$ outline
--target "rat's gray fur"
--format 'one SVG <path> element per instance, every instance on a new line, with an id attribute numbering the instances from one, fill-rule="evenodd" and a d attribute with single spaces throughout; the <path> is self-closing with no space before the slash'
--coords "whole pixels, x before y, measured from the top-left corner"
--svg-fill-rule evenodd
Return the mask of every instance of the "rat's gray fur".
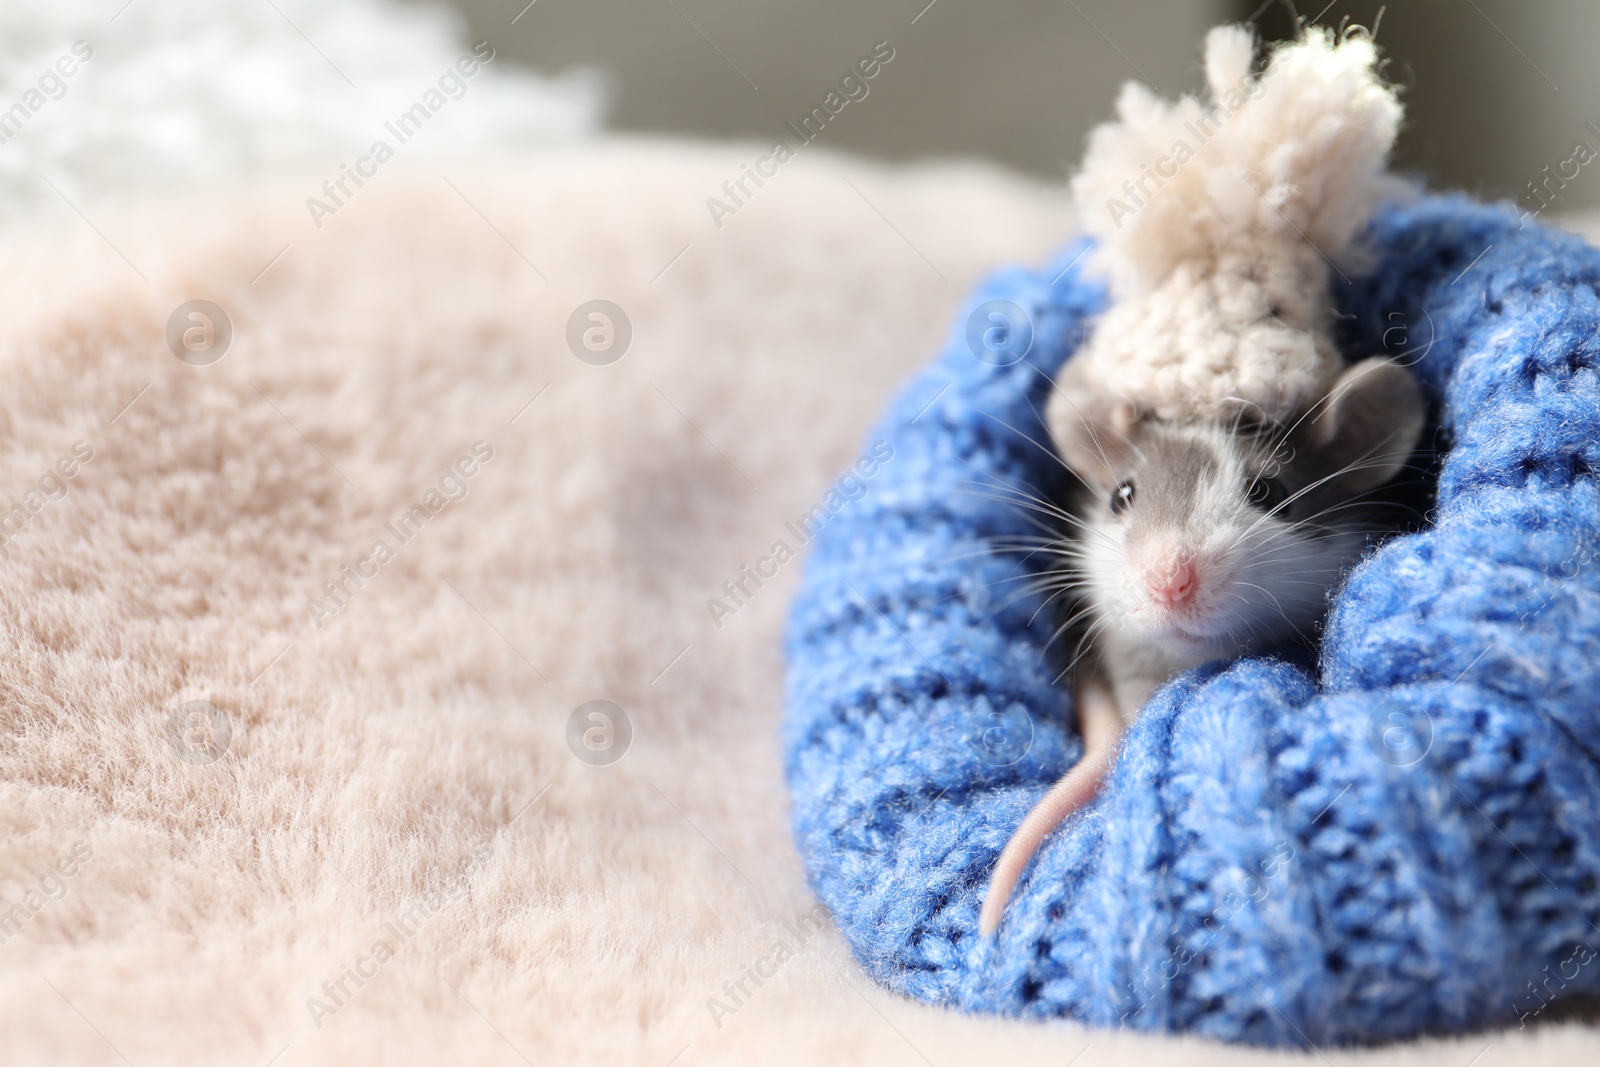
<path id="1" fill-rule="evenodd" d="M 1053 553 L 1067 564 L 1053 588 L 1076 591 L 1088 620 L 1081 639 L 1087 645 L 1074 670 L 1080 726 L 1088 743 L 1083 763 L 1060 780 L 1013 838 L 996 869 L 979 923 L 982 933 L 992 933 L 1017 878 L 1046 833 L 1094 795 L 1111 763 L 1110 749 L 1155 689 L 1181 670 L 1285 643 L 1314 629 L 1325 611 L 1328 593 L 1362 554 L 1376 523 L 1362 495 L 1388 482 L 1405 466 L 1421 434 L 1427 407 L 1410 373 L 1391 361 L 1376 357 L 1347 368 L 1327 395 L 1287 424 L 1256 423 L 1247 404 L 1229 421 L 1164 422 L 1124 399 L 1101 395 L 1065 371 L 1052 398 L 1046 419 L 1063 460 L 1081 483 L 1074 531 Z M 1189 560 L 1196 575 L 1194 593 L 1175 607 L 1149 595 L 1145 566 L 1168 557 Z M 1115 493 L 1130 485 L 1134 494 L 1120 510 L 1111 506 Z M 1252 504 L 1252 485 L 1271 490 Z"/>

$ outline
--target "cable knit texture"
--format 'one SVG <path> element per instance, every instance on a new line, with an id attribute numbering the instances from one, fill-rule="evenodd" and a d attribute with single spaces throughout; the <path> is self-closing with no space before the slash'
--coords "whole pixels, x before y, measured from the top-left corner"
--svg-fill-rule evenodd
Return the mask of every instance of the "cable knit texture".
<path id="1" fill-rule="evenodd" d="M 990 550 L 991 539 L 1029 532 L 1026 515 L 996 485 L 1050 493 L 1061 477 L 1040 418 L 1052 380 L 1107 299 L 1104 283 L 1083 273 L 1080 241 L 1044 271 L 1003 270 L 973 300 L 1010 299 L 1030 313 L 1035 337 L 1028 358 L 1002 367 L 973 357 L 963 318 L 942 357 L 900 392 L 875 432 L 896 450 L 869 494 L 819 532 L 790 621 L 786 759 L 796 836 L 812 883 L 872 977 L 906 996 L 974 1010 L 1294 1046 L 1358 1043 L 1516 1022 L 1556 995 L 1600 991 L 1600 495 L 1593 472 L 1600 463 L 1600 253 L 1575 239 L 1454 196 L 1386 208 L 1371 225 L 1376 267 L 1331 291 L 1347 326 L 1346 357 L 1404 350 L 1437 409 L 1444 455 L 1430 526 L 1374 550 L 1337 592 L 1314 669 L 1259 655 L 1190 671 L 1165 686 L 1127 734 L 1104 796 L 1046 841 L 991 942 L 975 935 L 982 893 L 995 858 L 1024 815 L 1082 750 L 1046 648 L 1050 615 L 1014 581 L 1026 563 Z"/>

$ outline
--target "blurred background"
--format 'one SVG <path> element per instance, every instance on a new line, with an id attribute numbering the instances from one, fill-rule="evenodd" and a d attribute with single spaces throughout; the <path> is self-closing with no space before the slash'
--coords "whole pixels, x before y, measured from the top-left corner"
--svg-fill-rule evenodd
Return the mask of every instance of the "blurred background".
<path id="1" fill-rule="evenodd" d="M 821 100 L 853 62 L 880 40 L 891 42 L 896 56 L 859 105 L 849 105 L 818 142 L 883 160 L 982 156 L 1058 185 L 1081 153 L 1085 132 L 1107 115 L 1120 82 L 1139 77 L 1170 95 L 1200 87 L 1200 38 L 1216 22 L 1254 20 L 1266 38 L 1292 36 L 1294 19 L 1283 0 L 918 0 L 534 0 L 456 0 L 475 38 L 489 39 L 503 56 L 550 75 L 584 67 L 601 69 L 610 80 L 608 126 L 626 131 L 770 140 Z M 1600 4 L 1592 0 L 1400 0 L 1387 5 L 1355 0 L 1300 7 L 1298 16 L 1336 27 L 1345 18 L 1370 27 L 1383 9 L 1378 38 L 1390 59 L 1389 77 L 1405 87 L 1409 123 L 1400 143 L 1396 164 L 1489 198 L 1518 197 L 1534 208 L 1527 184 L 1571 157 L 1578 139 L 1600 152 L 1600 97 Z M 1553 213 L 1600 205 L 1600 181 L 1584 167 L 1548 209 Z"/>
<path id="2" fill-rule="evenodd" d="M 1539 206 L 1529 186 L 1560 170 L 1546 216 L 1600 207 L 1600 169 L 1575 162 L 1575 144 L 1600 154 L 1600 3 L 1595 0 L 1398 0 L 1320 0 L 1297 13 L 1280 0 L 594 0 L 101 0 L 6 0 L 0 4 L 0 112 L 14 118 L 0 129 L 0 216 L 53 214 L 66 221 L 97 196 L 215 186 L 282 173 L 324 175 L 351 161 L 476 41 L 491 42 L 495 59 L 404 154 L 406 167 L 487 152 L 583 140 L 604 131 L 770 142 L 838 89 L 840 79 L 881 41 L 894 57 L 816 138 L 819 146 L 881 160 L 983 159 L 1033 177 L 1049 195 L 1060 195 L 1092 124 L 1107 118 L 1120 83 L 1138 78 L 1168 95 L 1200 89 L 1201 39 L 1218 22 L 1252 21 L 1266 39 L 1292 36 L 1299 17 L 1325 25 L 1372 24 L 1409 109 L 1395 164 L 1486 198 L 1517 198 L 1527 211 Z M 63 81 L 51 73 L 75 40 L 94 55 Z"/>

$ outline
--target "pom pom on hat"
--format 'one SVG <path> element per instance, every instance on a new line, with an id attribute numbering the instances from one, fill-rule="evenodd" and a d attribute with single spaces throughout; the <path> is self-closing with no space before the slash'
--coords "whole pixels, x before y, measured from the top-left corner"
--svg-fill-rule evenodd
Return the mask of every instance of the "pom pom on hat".
<path id="1" fill-rule="evenodd" d="M 1242 403 L 1269 421 L 1290 420 L 1323 396 L 1343 365 L 1329 332 L 1332 319 L 1328 282 L 1340 263 L 1355 269 L 1362 258 L 1358 240 L 1377 207 L 1407 188 L 1387 172 L 1387 159 L 1403 114 L 1395 92 L 1379 78 L 1377 49 L 1364 31 L 1341 36 L 1310 26 L 1301 40 L 1276 47 L 1262 73 L 1253 73 L 1255 41 L 1246 27 L 1223 26 L 1209 32 L 1204 50 L 1210 105 L 1188 96 L 1170 104 L 1136 82 L 1125 85 L 1116 104 L 1118 120 L 1096 127 L 1072 189 L 1086 230 L 1099 242 L 1094 264 L 1109 278 L 1115 302 L 1066 372 L 1066 387 L 1127 399 L 1143 410 L 1173 421 L 1231 417 Z"/>

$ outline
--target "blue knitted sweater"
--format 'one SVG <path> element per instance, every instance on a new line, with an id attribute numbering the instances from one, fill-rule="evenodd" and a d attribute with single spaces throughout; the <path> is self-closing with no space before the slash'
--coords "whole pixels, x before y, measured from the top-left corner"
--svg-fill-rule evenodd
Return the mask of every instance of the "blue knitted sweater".
<path id="1" fill-rule="evenodd" d="M 974 296 L 1026 308 L 1034 331 L 1028 358 L 1002 366 L 973 357 L 963 316 L 943 355 L 898 394 L 872 436 L 894 448 L 869 488 L 818 532 L 790 620 L 785 759 L 796 835 L 809 877 L 869 975 L 906 996 L 973 1010 L 1289 1046 L 1359 1043 L 1532 1019 L 1559 996 L 1600 991 L 1600 629 L 1600 253 L 1576 239 L 1458 197 L 1425 197 L 1377 217 L 1375 271 L 1335 287 L 1351 358 L 1405 348 L 1439 415 L 1438 499 L 1426 527 L 1373 550 L 1336 593 L 1314 664 L 1261 655 L 1186 672 L 1161 690 L 1127 734 L 1104 796 L 1045 842 L 992 941 L 976 936 L 977 915 L 994 860 L 1021 818 L 1080 753 L 1067 695 L 1043 653 L 1053 625 L 1036 596 L 1016 597 L 1018 557 L 992 551 L 993 539 L 1036 532 L 1000 485 L 1047 492 L 1057 485 L 1041 415 L 1053 377 L 1107 297 L 1071 247 L 1046 271 L 1001 270 Z"/>

